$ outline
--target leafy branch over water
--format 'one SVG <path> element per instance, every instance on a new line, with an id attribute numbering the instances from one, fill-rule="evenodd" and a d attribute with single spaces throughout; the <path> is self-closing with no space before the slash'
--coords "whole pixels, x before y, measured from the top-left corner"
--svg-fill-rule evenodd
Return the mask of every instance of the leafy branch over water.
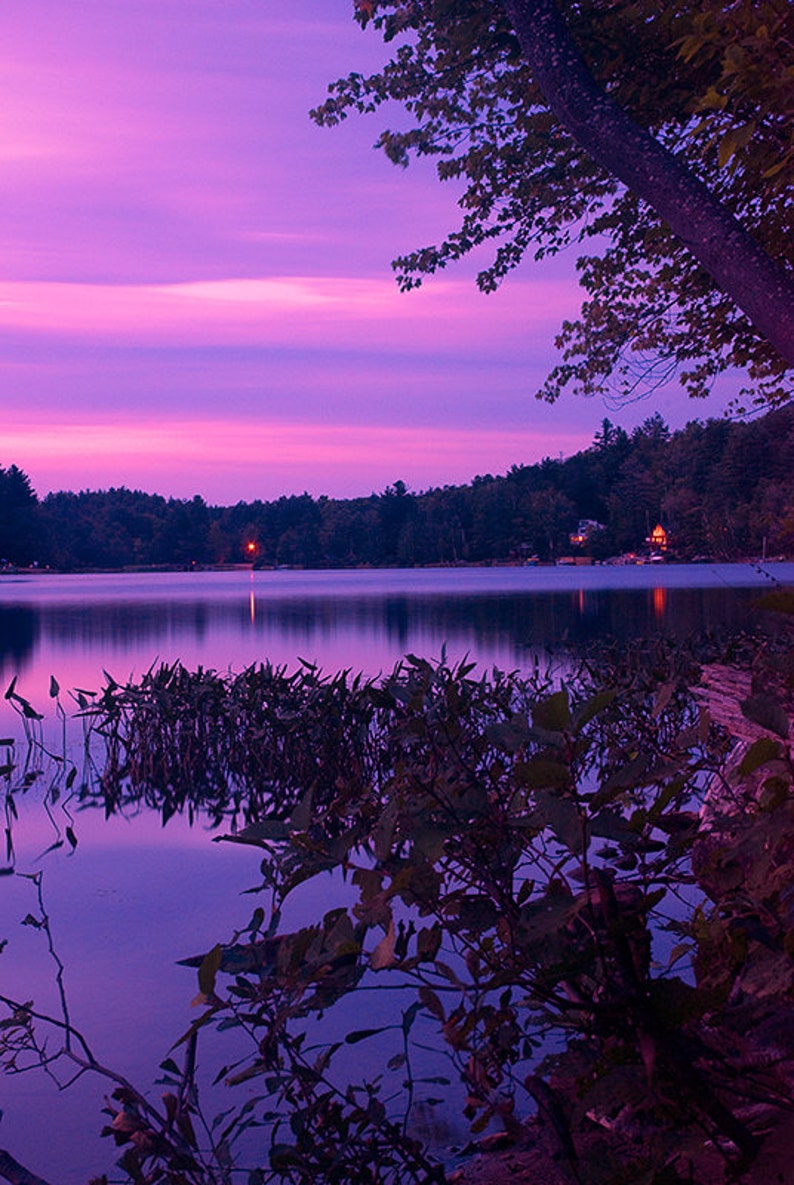
<path id="1" fill-rule="evenodd" d="M 231 1089 L 231 1105 L 206 1137 L 193 1131 L 192 1168 L 176 1149 L 175 1119 L 158 1127 L 134 1095 L 115 1093 L 109 1130 L 124 1150 L 128 1180 L 215 1183 L 244 1168 L 252 1181 L 357 1182 L 444 1181 L 444 1170 L 413 1134 L 412 1111 L 418 1100 L 430 1108 L 454 1080 L 463 1083 L 463 1108 L 475 1135 L 496 1124 L 520 1144 L 545 1120 L 561 1170 L 578 1183 L 762 1179 L 790 1113 L 790 1032 L 794 983 L 790 889 L 794 828 L 788 743 L 787 667 L 756 655 L 755 686 L 746 674 L 744 755 L 729 761 L 732 741 L 691 693 L 700 673 L 691 661 L 659 644 L 629 661 L 555 681 L 539 670 L 526 677 L 410 658 L 382 682 L 260 665 L 235 676 L 165 665 L 127 687 L 110 680 L 99 696 L 81 699 L 100 779 L 73 792 L 110 810 L 141 800 L 171 813 L 201 811 L 229 829 L 224 839 L 262 850 L 259 901 L 247 926 L 196 959 L 201 1013 L 180 1041 L 189 1051 L 210 1026 L 228 1034 L 234 1057 L 218 1075 Z M 282 926 L 296 889 L 320 876 L 326 910 L 296 931 Z M 351 1046 L 390 1045 L 374 1075 L 351 1082 Z M 444 1073 L 416 1071 L 415 1047 L 433 1040 L 449 1059 Z M 389 1023 L 369 1018 L 373 993 L 395 984 L 402 992 Z M 350 999 L 363 1024 L 335 1019 Z"/>

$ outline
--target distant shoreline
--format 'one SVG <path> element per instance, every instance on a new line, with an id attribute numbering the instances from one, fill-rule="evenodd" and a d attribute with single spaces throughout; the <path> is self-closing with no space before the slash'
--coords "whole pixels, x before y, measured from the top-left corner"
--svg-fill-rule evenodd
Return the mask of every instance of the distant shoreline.
<path id="1" fill-rule="evenodd" d="M 744 567 L 748 565 L 761 569 L 766 565 L 794 562 L 794 557 L 778 555 L 765 558 L 754 556 L 731 558 L 700 556 L 690 559 L 665 559 L 661 561 L 644 556 L 615 557 L 605 560 L 595 560 L 590 557 L 561 557 L 556 561 L 526 561 L 502 560 L 401 565 L 397 564 L 326 566 L 250 564 L 143 565 L 116 567 L 57 568 L 48 566 L 9 566 L 0 568 L 0 579 L 24 576 L 154 575 L 250 572 L 357 572 L 487 570 L 500 569 L 533 569 L 627 567 L 642 567 L 685 568 L 712 565 Z"/>

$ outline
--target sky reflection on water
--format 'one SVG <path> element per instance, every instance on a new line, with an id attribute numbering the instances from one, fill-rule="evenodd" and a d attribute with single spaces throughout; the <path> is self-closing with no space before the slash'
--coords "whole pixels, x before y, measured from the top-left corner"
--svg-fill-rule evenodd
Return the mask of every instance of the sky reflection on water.
<path id="1" fill-rule="evenodd" d="M 299 658 L 318 663 L 326 672 L 346 668 L 372 675 L 387 671 L 408 651 L 436 658 L 444 645 L 452 659 L 468 654 L 484 666 L 518 667 L 549 646 L 582 645 L 607 635 L 622 642 L 654 631 L 681 638 L 707 626 L 746 628 L 753 622 L 752 601 L 771 582 L 747 564 L 674 567 L 529 568 L 343 572 L 245 572 L 0 578 L 0 678 L 20 675 L 22 692 L 32 699 L 46 694 L 51 674 L 65 687 L 98 685 L 103 668 L 120 680 L 143 673 L 153 662 L 180 659 L 185 665 L 237 670 L 265 659 L 294 666 Z M 794 565 L 769 565 L 769 571 L 782 581 L 794 579 Z"/>
<path id="2" fill-rule="evenodd" d="M 181 659 L 186 665 L 238 670 L 264 658 L 293 667 L 304 657 L 328 671 L 346 668 L 372 675 L 388 671 L 408 651 L 436 658 L 445 645 L 452 660 L 468 653 L 483 666 L 517 667 L 550 647 L 579 646 L 608 635 L 624 643 L 653 631 L 681 638 L 699 629 L 721 626 L 744 630 L 754 621 L 753 601 L 771 582 L 746 564 L 693 568 L 436 570 L 411 572 L 248 572 L 122 576 L 0 578 L 0 674 L 7 683 L 17 674 L 19 691 L 48 714 L 45 727 L 53 729 L 50 675 L 65 688 L 99 688 L 103 668 L 122 681 L 157 662 Z M 70 805 L 56 804 L 53 823 L 43 813 L 36 788 L 23 799 L 15 831 L 17 871 L 44 869 L 44 888 L 76 1023 L 85 1027 L 100 1056 L 138 1082 L 151 1083 L 170 1043 L 190 1022 L 196 974 L 176 965 L 176 960 L 205 950 L 247 922 L 257 899 L 240 895 L 258 880 L 258 854 L 237 845 L 213 844 L 206 829 L 142 814 L 106 821 L 98 809 L 69 816 Z M 109 1140 L 100 1140 L 102 1083 L 88 1079 L 61 1095 L 39 1073 L 0 1079 L 0 1142 L 31 1169 L 63 1185 L 80 1185 L 115 1160 Z M 10 940 L 2 958 L 4 991 L 53 1005 L 53 970 L 40 933 L 19 923 L 36 906 L 32 881 L 6 876 L 0 898 L 0 938 Z M 329 884 L 306 886 L 295 907 L 294 925 L 329 907 Z M 72 824 L 79 843 L 44 854 Z M 794 564 L 769 568 L 780 581 L 794 582 Z M 2 700 L 0 719 L 4 732 L 18 723 Z M 41 1141 L 40 1115 L 48 1115 L 48 1139 Z M 381 997 L 377 1009 L 394 1007 Z"/>

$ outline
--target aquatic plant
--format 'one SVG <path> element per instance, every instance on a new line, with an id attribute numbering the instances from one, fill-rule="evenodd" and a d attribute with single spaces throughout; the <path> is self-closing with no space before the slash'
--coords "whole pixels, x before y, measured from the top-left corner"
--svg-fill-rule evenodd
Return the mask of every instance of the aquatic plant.
<path id="1" fill-rule="evenodd" d="M 772 1170 L 791 1110 L 789 1030 L 794 1000 L 790 893 L 794 822 L 788 729 L 790 664 L 758 645 L 734 707 L 744 729 L 739 756 L 721 702 L 690 657 L 659 643 L 607 666 L 591 663 L 563 680 L 408 659 L 383 681 L 259 666 L 236 676 L 164 666 L 126 688 L 114 682 L 80 704 L 101 777 L 78 792 L 85 804 L 92 794 L 108 808 L 160 796 L 164 811 L 203 810 L 229 827 L 222 839 L 261 850 L 261 876 L 251 919 L 196 958 L 199 1014 L 163 1067 L 166 1102 L 158 1109 L 128 1083 L 115 1083 L 107 1129 L 120 1147 L 126 1180 L 215 1184 L 247 1171 L 249 1181 L 396 1183 L 445 1180 L 440 1150 L 422 1147 L 411 1118 L 461 1083 L 463 1110 L 475 1136 L 497 1126 L 519 1143 L 540 1126 L 553 1133 L 560 1170 L 582 1184 L 692 1181 L 707 1172 L 726 1181 Z M 227 1037 L 234 1054 L 217 1076 L 230 1090 L 228 1109 L 203 1126 L 195 1081 L 195 1049 L 211 1029 Z M 301 885 L 325 877 L 321 914 L 296 930 L 284 922 Z M 27 1005 L 7 1000 L 0 1042 L 5 1051 L 44 1022 Z M 397 1004 L 386 1023 L 372 1015 L 372 1001 L 395 987 Z M 358 1050 L 381 1050 L 373 1071 L 356 1076 Z M 418 1069 L 417 1050 L 433 1044 L 442 1068 Z"/>

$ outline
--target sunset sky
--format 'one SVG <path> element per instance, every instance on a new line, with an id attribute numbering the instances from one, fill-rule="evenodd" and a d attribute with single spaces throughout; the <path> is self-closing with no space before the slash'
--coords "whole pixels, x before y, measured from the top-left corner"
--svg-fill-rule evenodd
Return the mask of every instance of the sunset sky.
<path id="1" fill-rule="evenodd" d="M 5 0 L 0 8 L 0 354 L 3 421 L 0 465 L 17 464 L 29 474 L 36 490 L 130 487 L 222 504 L 299 492 L 347 496 L 380 490 L 400 477 L 415 491 L 586 447 L 605 414 L 629 429 L 658 408 L 675 427 L 696 416 L 721 414 L 722 404 L 692 405 L 674 391 L 621 410 L 571 397 L 550 408 L 532 398 L 554 357 L 554 329 L 579 308 L 572 257 L 517 271 L 494 297 L 477 293 L 471 265 L 448 271 L 409 296 L 398 293 L 389 264 L 395 254 L 434 242 L 456 223 L 455 189 L 438 184 L 429 166 L 397 170 L 371 148 L 378 133 L 397 113 L 323 130 L 309 122 L 308 109 L 323 99 L 328 81 L 351 70 L 373 68 L 386 53 L 375 35 L 361 32 L 351 19 L 352 0 L 94 0 Z"/>

